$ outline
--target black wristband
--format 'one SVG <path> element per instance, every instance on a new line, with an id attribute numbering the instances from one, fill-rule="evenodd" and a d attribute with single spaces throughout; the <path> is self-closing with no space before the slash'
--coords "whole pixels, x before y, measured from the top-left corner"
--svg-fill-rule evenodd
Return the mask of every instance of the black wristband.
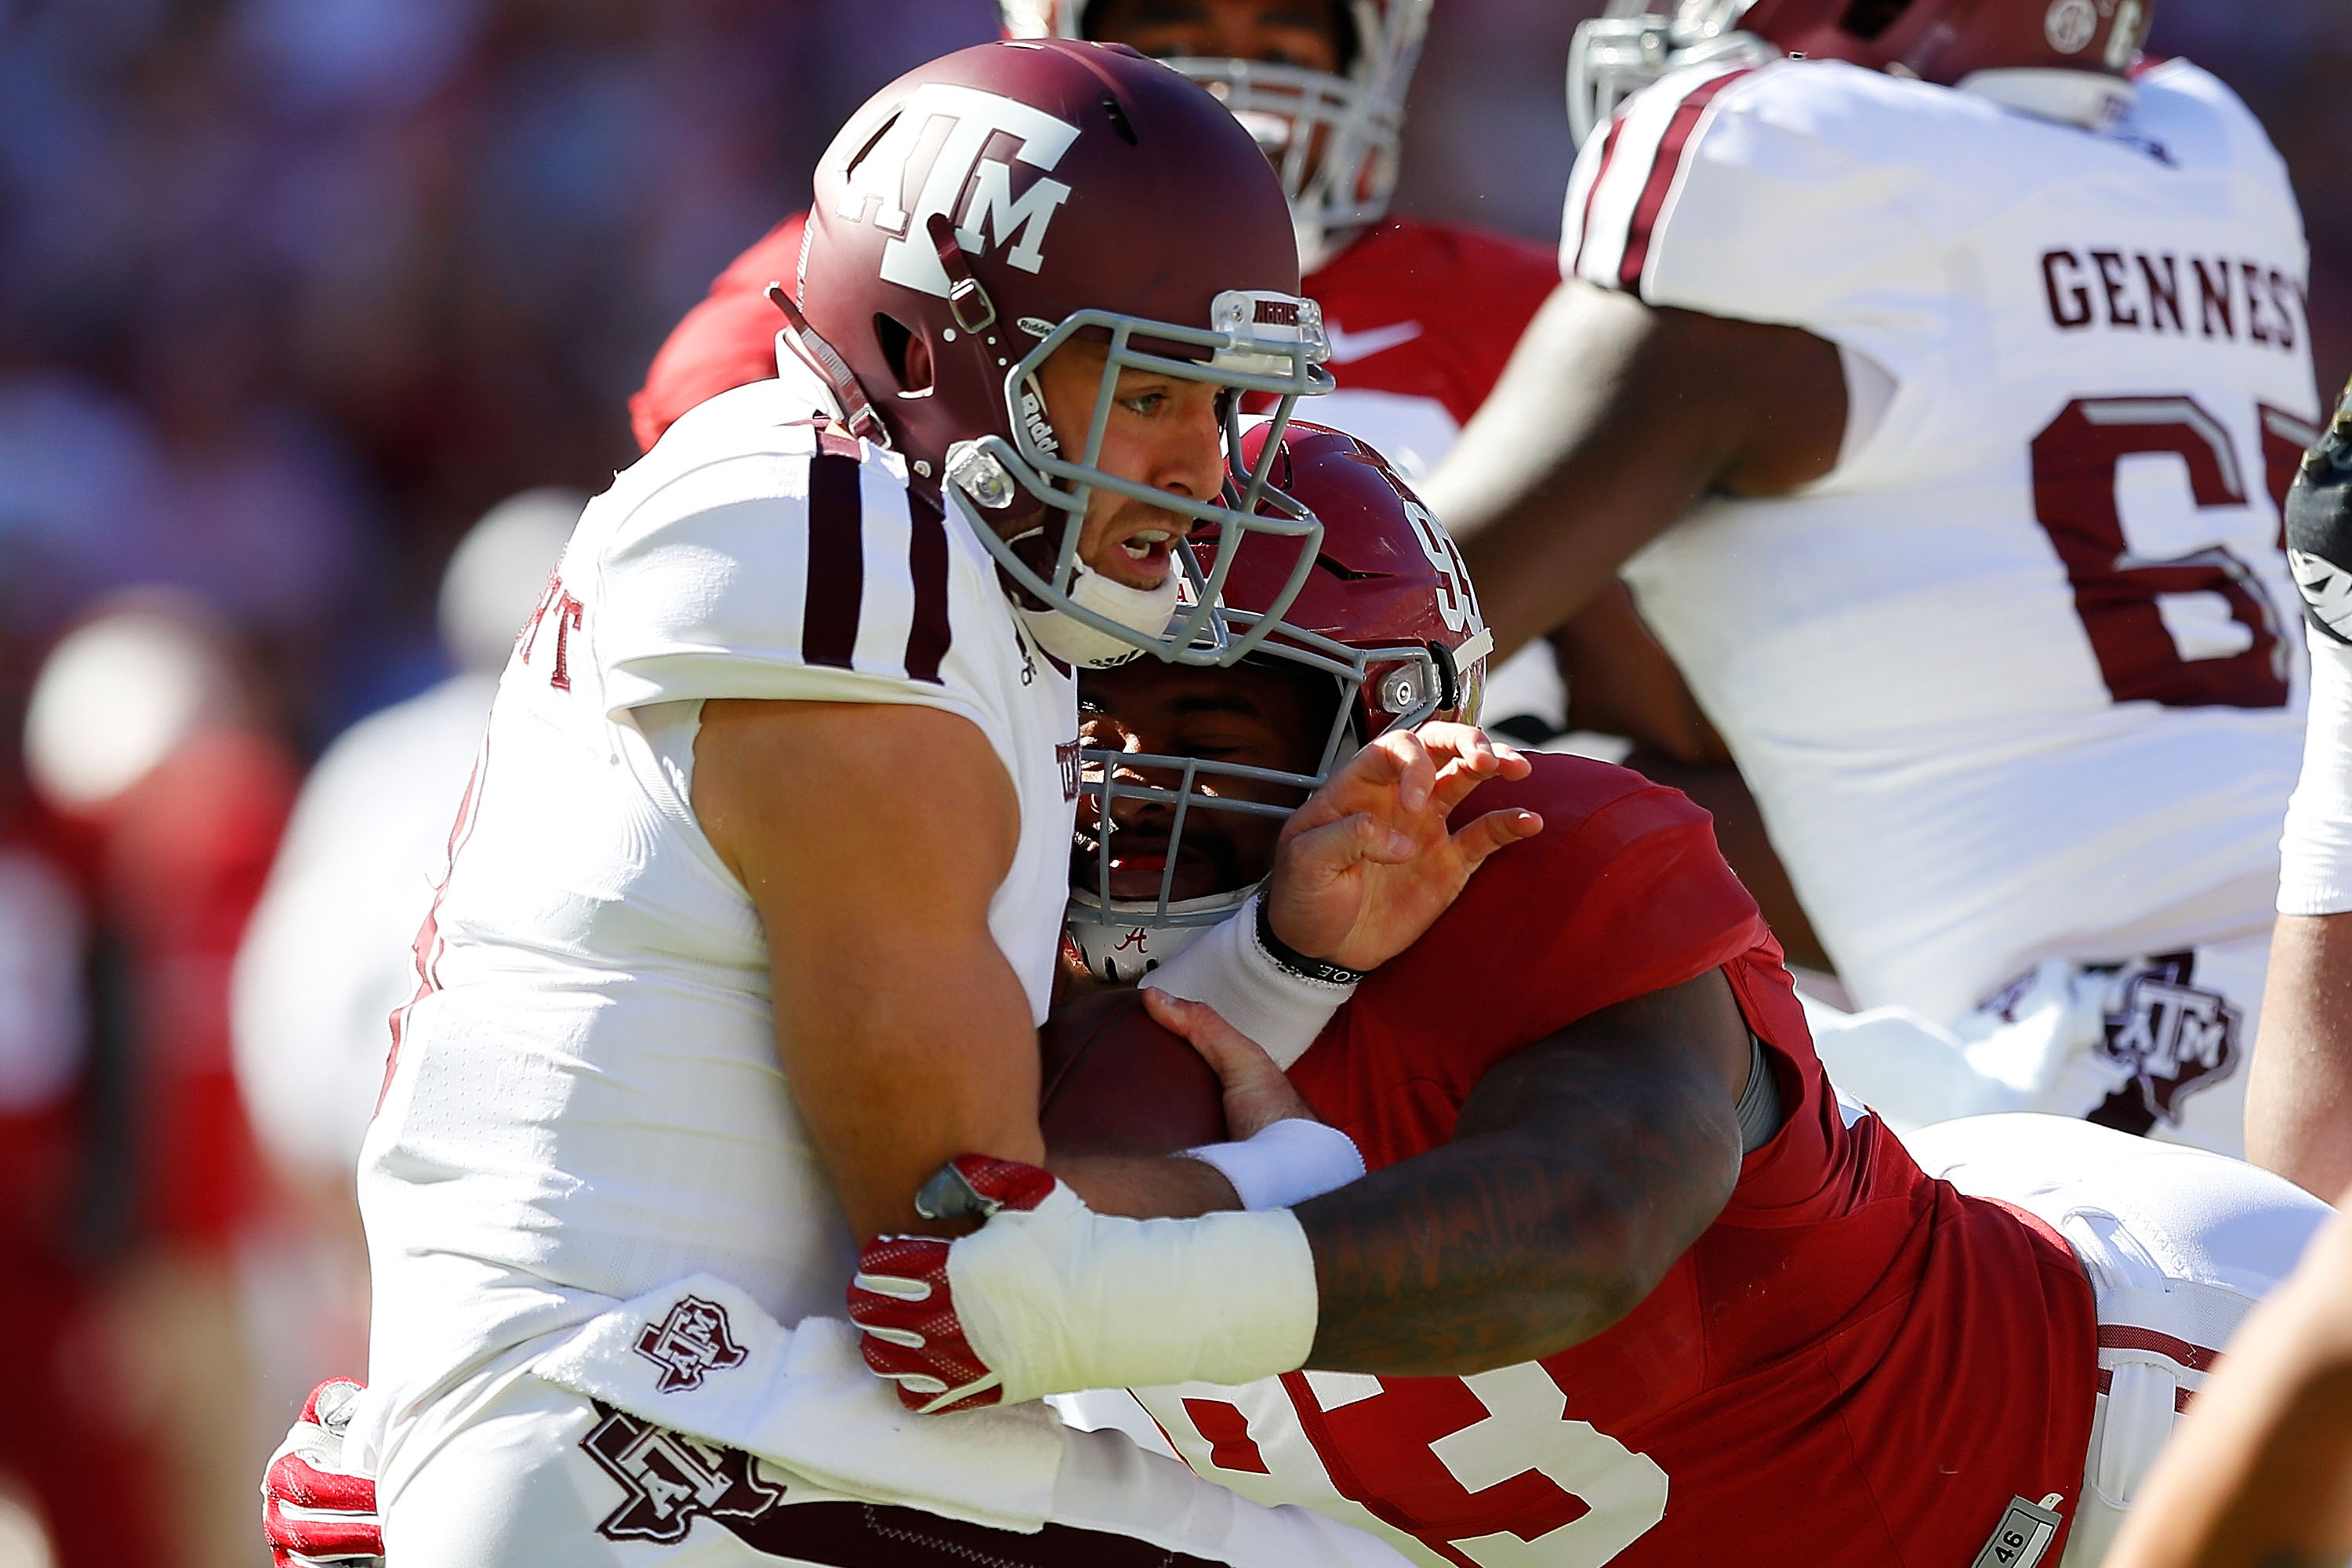
<path id="1" fill-rule="evenodd" d="M 1303 980 L 1345 987 L 1359 983 L 1367 972 L 1351 969 L 1301 954 L 1280 940 L 1272 930 L 1267 901 L 1262 893 L 1255 901 L 1255 935 L 1259 947 L 1280 969 Z"/>

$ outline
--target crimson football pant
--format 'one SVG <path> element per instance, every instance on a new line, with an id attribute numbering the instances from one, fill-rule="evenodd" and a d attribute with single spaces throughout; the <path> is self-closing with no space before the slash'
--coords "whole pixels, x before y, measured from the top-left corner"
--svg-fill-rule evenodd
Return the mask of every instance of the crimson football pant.
<path id="1" fill-rule="evenodd" d="M 1969 1194 L 2007 1202 L 2041 1218 L 2065 1237 L 2092 1281 L 2097 1326 L 2097 1394 L 2083 1488 L 2062 1568 L 2089 1568 L 2102 1560 L 2145 1476 L 2222 1347 L 2252 1308 L 2293 1270 L 2312 1236 L 2331 1212 L 2328 1205 L 2277 1175 L 2233 1159 L 2064 1117 L 2022 1113 L 1968 1118 L 1918 1129 L 1902 1141 L 1925 1170 Z"/>
<path id="2" fill-rule="evenodd" d="M 1034 1534 L 1017 1533 L 841 1497 L 745 1454 L 685 1436 L 520 1372 L 436 1443 L 432 1454 L 384 1489 L 385 1561 L 394 1568 L 1407 1568 L 1403 1558 L 1370 1537 L 1300 1508 L 1261 1508 L 1196 1477 L 1176 1460 L 1142 1453 L 1118 1433 L 1087 1434 L 1067 1450 L 1055 1489 L 1053 1520 Z"/>

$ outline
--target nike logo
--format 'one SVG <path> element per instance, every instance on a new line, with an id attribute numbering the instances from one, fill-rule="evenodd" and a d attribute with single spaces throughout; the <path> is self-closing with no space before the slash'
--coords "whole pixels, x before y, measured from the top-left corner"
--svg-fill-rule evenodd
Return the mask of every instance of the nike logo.
<path id="1" fill-rule="evenodd" d="M 1420 321 L 1412 321 L 1349 333 L 1336 321 L 1326 322 L 1331 362 L 1343 364 L 1365 358 L 1413 340 L 1421 335 L 1423 329 Z"/>

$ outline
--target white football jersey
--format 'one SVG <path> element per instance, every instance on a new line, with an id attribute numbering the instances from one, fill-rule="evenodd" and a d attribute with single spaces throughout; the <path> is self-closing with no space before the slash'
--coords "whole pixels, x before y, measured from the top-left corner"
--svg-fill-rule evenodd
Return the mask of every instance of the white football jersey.
<path id="1" fill-rule="evenodd" d="M 1562 268 L 1656 305 L 1801 327 L 1841 346 L 1863 405 L 1834 472 L 1787 500 L 1708 502 L 1636 557 L 1626 571 L 1648 616 L 1731 745 L 1840 974 L 1863 1006 L 1899 1003 L 1948 1020 L 2044 958 L 2108 959 L 2180 949 L 2264 928 L 2276 882 L 2278 823 L 2298 764 L 2305 677 L 2277 508 L 2316 407 L 2305 305 L 2305 239 L 2282 162 L 2250 113 L 2215 78 L 2178 60 L 2142 75 L 2133 112 L 2098 132 L 2024 115 L 1973 95 L 1832 62 L 1780 61 L 1755 68 L 1694 67 L 1638 94 L 1580 156 L 1566 202 Z"/>
<path id="2" fill-rule="evenodd" d="M 989 912 L 992 931 L 1044 1020 L 1064 908 L 1076 784 L 1075 684 L 1027 643 L 971 525 L 910 502 L 900 457 L 822 431 L 810 414 L 824 396 L 798 379 L 750 384 L 699 405 L 588 508 L 504 672 L 456 832 L 446 882 L 417 943 L 420 993 L 394 1019 L 394 1060 L 360 1165 L 374 1281 L 371 1375 L 384 1454 L 436 1390 L 532 1341 L 667 1282 L 704 1270 L 740 1286 L 781 1323 L 840 1311 L 856 1250 L 779 1067 L 763 934 L 752 903 L 699 830 L 688 801 L 700 703 L 717 698 L 917 703 L 963 715 L 985 733 L 1015 787 L 1021 816 L 1019 848 Z M 908 778 L 908 810 L 922 810 L 923 778 Z"/>

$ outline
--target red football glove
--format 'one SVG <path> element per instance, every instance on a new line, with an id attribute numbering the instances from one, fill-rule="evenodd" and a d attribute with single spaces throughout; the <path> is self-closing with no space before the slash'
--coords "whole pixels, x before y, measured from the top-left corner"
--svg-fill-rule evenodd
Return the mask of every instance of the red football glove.
<path id="1" fill-rule="evenodd" d="M 877 1238 L 861 1250 L 860 1267 L 847 1295 L 849 1317 L 864 1331 L 863 1357 L 876 1374 L 896 1381 L 902 1404 L 918 1414 L 943 1413 L 1000 1404 L 1002 1375 L 988 1366 L 968 1341 L 950 1294 L 947 1269 L 950 1242 L 936 1238 L 900 1236 Z M 916 1200 L 917 1211 L 929 1219 L 993 1215 L 1002 1210 L 1033 1211 L 1057 1188 L 1056 1178 L 1039 1167 L 970 1154 L 958 1157 L 925 1184 Z"/>
<path id="2" fill-rule="evenodd" d="M 373 1478 L 342 1469 L 342 1444 L 362 1384 L 347 1379 L 330 1379 L 315 1387 L 283 1444 L 271 1458 L 262 1483 L 264 1531 L 276 1568 L 321 1568 L 328 1563 L 351 1568 L 383 1568 L 383 1544 Z"/>

